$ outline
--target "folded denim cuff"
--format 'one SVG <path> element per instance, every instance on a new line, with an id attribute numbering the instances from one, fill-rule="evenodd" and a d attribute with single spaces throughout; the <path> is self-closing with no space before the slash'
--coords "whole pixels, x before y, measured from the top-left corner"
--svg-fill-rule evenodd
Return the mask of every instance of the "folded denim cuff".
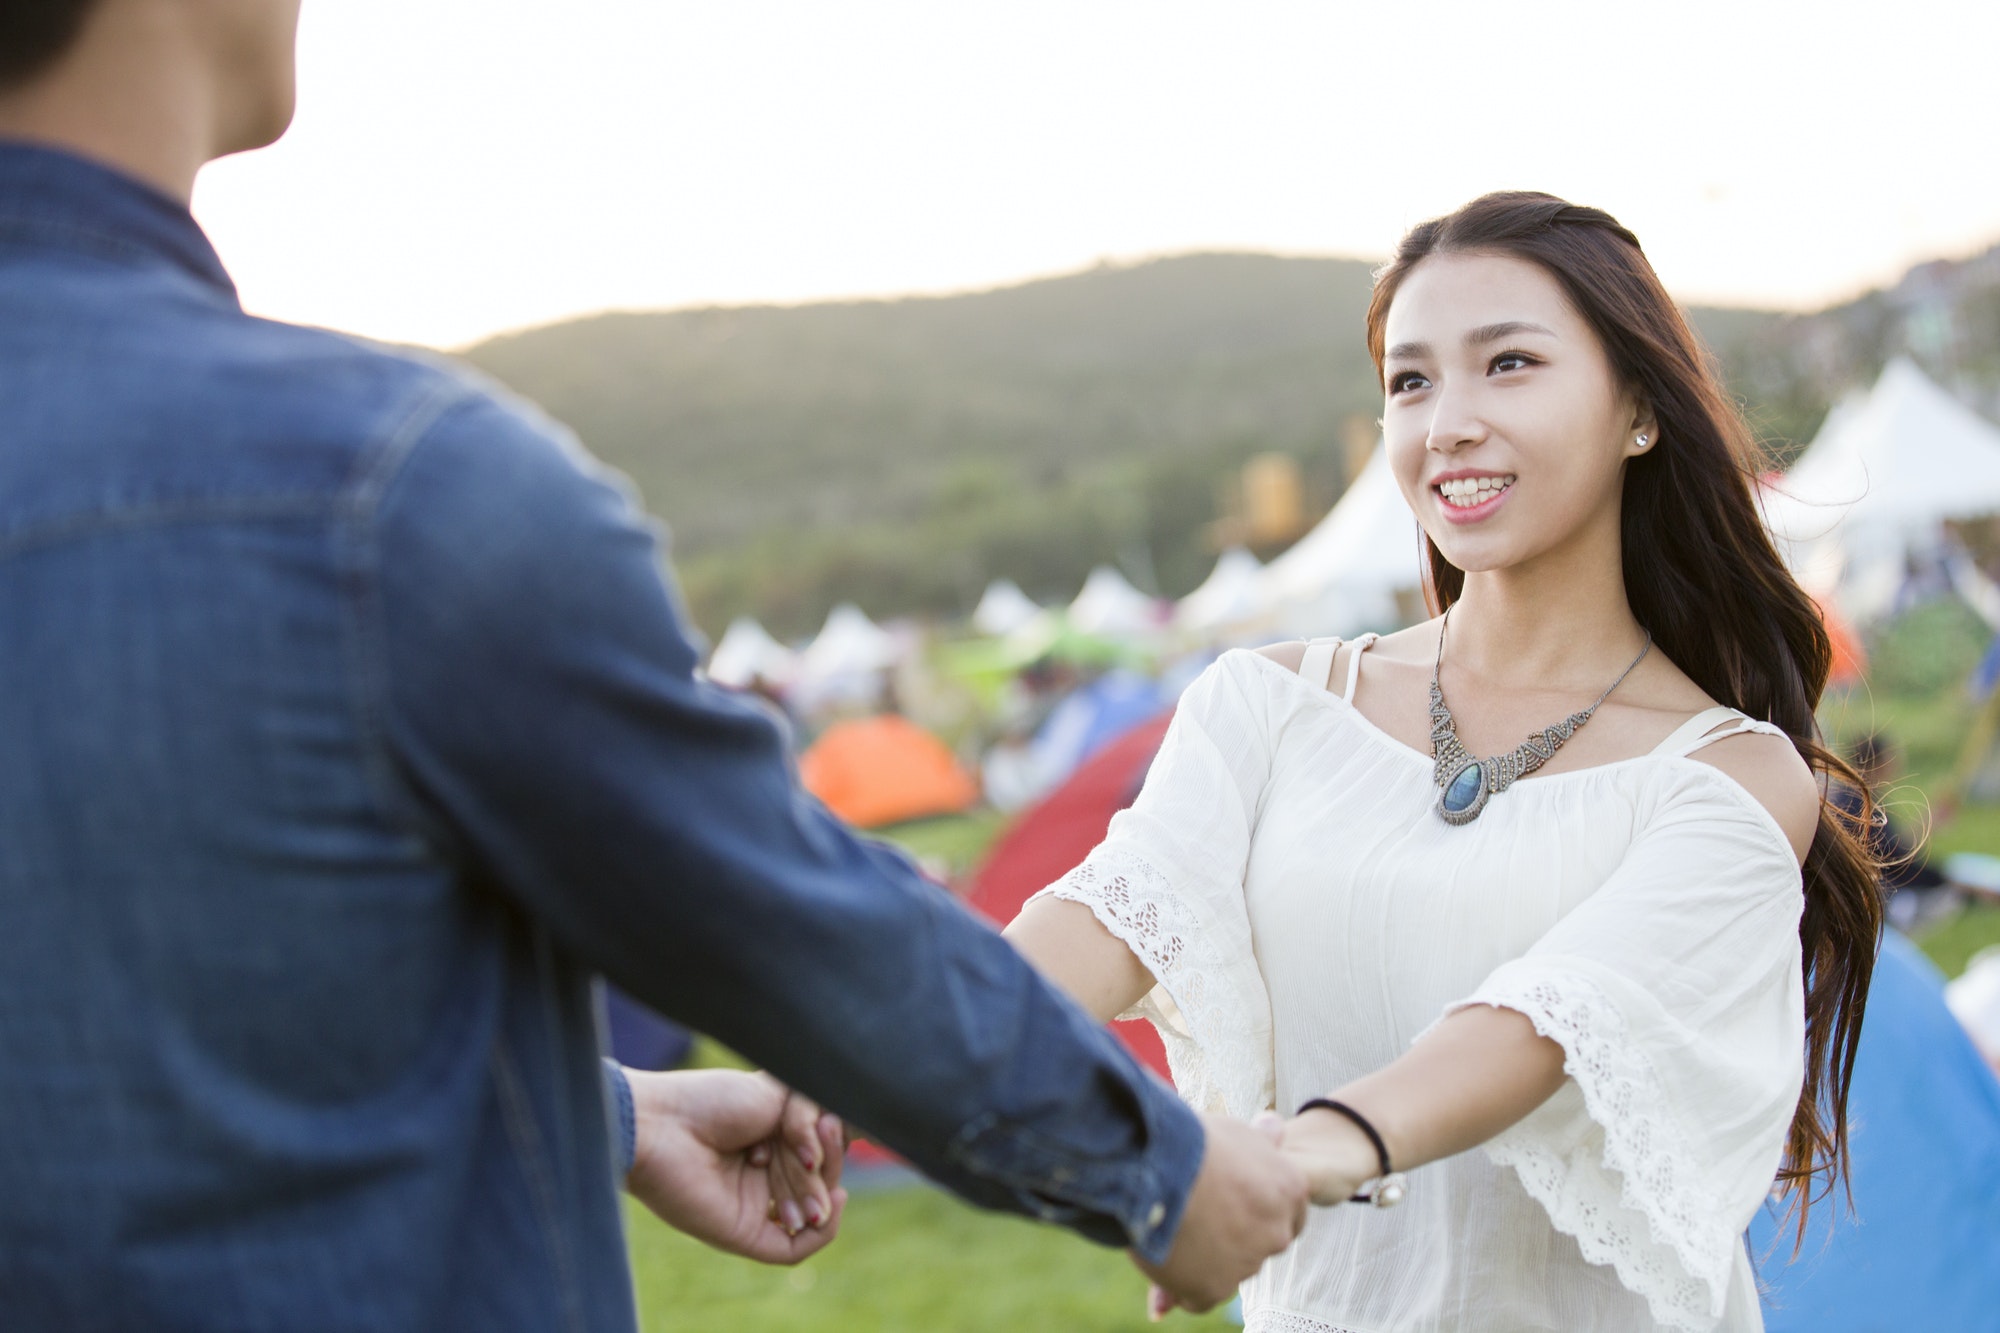
<path id="1" fill-rule="evenodd" d="M 979 1117 L 960 1134 L 950 1153 L 961 1169 L 1011 1191 L 1021 1212 L 1073 1230 L 1091 1240 L 1130 1249 L 1152 1264 L 1162 1263 L 1172 1247 L 1205 1149 L 1204 1131 L 1197 1117 L 1162 1087 L 1146 1087 L 1146 1145 L 1134 1154 L 1111 1158 L 1084 1154 L 1034 1127 L 991 1114 Z"/>
<path id="2" fill-rule="evenodd" d="M 1205 1154 L 1205 1130 L 1198 1115 L 1163 1086 L 1153 1082 L 1148 1088 L 1147 1114 L 1150 1152 L 1159 1191 L 1143 1215 L 1128 1219 L 1132 1247 L 1141 1258 L 1156 1265 L 1165 1260 L 1175 1240 Z"/>
<path id="3" fill-rule="evenodd" d="M 622 1180 L 632 1169 L 636 1156 L 636 1115 L 632 1091 L 624 1070 L 613 1060 L 607 1058 L 602 1061 L 608 1102 L 615 1114 L 614 1161 L 618 1179 Z"/>

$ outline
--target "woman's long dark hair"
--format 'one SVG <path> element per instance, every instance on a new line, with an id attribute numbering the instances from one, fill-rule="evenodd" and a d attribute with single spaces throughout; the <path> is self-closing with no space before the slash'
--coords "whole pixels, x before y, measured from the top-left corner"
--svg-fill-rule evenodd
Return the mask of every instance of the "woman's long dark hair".
<path id="1" fill-rule="evenodd" d="M 1699 340 L 1660 283 L 1634 235 L 1608 214 L 1536 192 L 1489 194 L 1410 231 L 1377 279 L 1367 317 L 1368 344 L 1379 374 L 1383 364 L 1385 318 L 1400 285 L 1414 266 L 1435 253 L 1497 253 L 1533 262 L 1553 276 L 1602 343 L 1622 384 L 1652 410 L 1658 443 L 1627 463 L 1622 496 L 1622 565 L 1628 604 L 1665 654 L 1714 699 L 1781 727 L 1823 783 L 1847 783 L 1863 796 L 1858 818 L 1822 798 L 1817 834 L 1802 869 L 1805 904 L 1800 928 L 1806 991 L 1806 1073 L 1779 1177 L 1797 1201 L 1800 1236 L 1819 1176 L 1827 1187 L 1846 1177 L 1847 1095 L 1884 912 L 1879 872 L 1862 835 L 1874 812 L 1865 782 L 1822 742 L 1814 716 L 1833 656 L 1822 614 L 1783 564 L 1760 518 L 1754 489 L 1760 468 L 1756 447 Z M 1441 612 L 1461 595 L 1465 576 L 1426 538 L 1431 609 Z"/>

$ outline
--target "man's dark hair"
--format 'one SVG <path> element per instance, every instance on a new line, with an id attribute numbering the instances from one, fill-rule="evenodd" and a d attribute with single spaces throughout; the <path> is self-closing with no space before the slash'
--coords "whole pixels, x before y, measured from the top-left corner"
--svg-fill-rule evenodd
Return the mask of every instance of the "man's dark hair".
<path id="1" fill-rule="evenodd" d="M 0 0 L 0 93 L 26 83 L 56 61 L 72 45 L 97 0 Z"/>

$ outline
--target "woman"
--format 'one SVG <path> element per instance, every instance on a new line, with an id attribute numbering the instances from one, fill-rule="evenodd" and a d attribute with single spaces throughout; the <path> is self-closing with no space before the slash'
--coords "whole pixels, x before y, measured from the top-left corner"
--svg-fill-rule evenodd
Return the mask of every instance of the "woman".
<path id="1" fill-rule="evenodd" d="M 1183 1095 L 1242 1116 L 1327 1098 L 1285 1126 L 1325 1205 L 1363 1192 L 1379 1205 L 1319 1209 L 1298 1244 L 1244 1288 L 1249 1329 L 1271 1332 L 1761 1327 L 1744 1228 L 1777 1177 L 1798 1192 L 1839 1164 L 1848 1076 L 1882 912 L 1872 866 L 1818 777 L 1853 775 L 1815 741 L 1813 712 L 1830 663 L 1825 628 L 1768 541 L 1752 501 L 1751 443 L 1632 235 L 1606 214 L 1538 194 L 1492 194 L 1412 231 L 1377 281 L 1366 332 L 1385 387 L 1384 431 L 1393 472 L 1425 531 L 1436 619 L 1393 635 L 1228 653 L 1189 689 L 1144 791 L 1083 866 L 1030 902 L 1007 933 L 1048 974 L 1105 1020 L 1135 1008 L 1163 1028 Z"/>

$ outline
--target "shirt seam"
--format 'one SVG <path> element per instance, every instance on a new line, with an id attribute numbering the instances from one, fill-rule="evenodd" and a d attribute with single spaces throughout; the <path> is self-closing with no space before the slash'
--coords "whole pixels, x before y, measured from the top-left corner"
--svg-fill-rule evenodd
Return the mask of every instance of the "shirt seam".
<path id="1" fill-rule="evenodd" d="M 321 493 L 279 493 L 265 496 L 218 496 L 136 504 L 112 508 L 103 506 L 70 513 L 37 524 L 33 522 L 0 537 L 0 561 L 104 532 L 235 519 L 306 519 L 325 516 L 336 503 Z"/>
<path id="2" fill-rule="evenodd" d="M 496 1044 L 492 1059 L 493 1076 L 504 1122 L 528 1187 L 528 1195 L 550 1253 L 566 1327 L 576 1333 L 583 1333 L 584 1323 L 580 1307 L 580 1291 L 558 1201 L 557 1184 L 539 1148 L 540 1136 L 532 1105 L 502 1038 Z"/>
<path id="3" fill-rule="evenodd" d="M 421 443 L 452 411 L 480 397 L 474 387 L 446 379 L 431 382 L 372 448 L 363 452 L 337 503 L 338 557 L 350 680 L 350 703 L 361 739 L 362 762 L 370 785 L 383 810 L 441 850 L 456 847 L 456 837 L 450 827 L 434 816 L 401 772 L 390 737 L 390 674 L 381 592 L 382 557 L 380 515 L 386 496 Z"/>

